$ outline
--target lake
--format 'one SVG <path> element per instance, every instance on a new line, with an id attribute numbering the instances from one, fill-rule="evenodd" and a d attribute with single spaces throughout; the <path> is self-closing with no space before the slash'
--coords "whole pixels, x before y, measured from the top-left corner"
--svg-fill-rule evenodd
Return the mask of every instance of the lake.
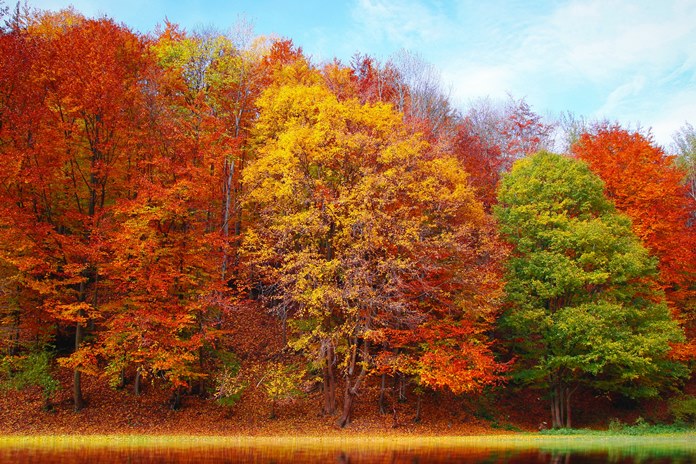
<path id="1" fill-rule="evenodd" d="M 672 436 L 622 437 L 550 437 L 541 436 L 461 437 L 409 437 L 387 438 L 357 437 L 335 438 L 305 437 L 301 438 L 281 437 L 143 437 L 134 436 L 62 437 L 0 437 L 0 463 L 61 463 L 140 463 L 144 464 L 165 463 L 187 464 L 200 463 L 294 463 L 437 464 L 466 462 L 475 463 L 622 463 L 696 463 L 696 434 L 677 434 Z"/>

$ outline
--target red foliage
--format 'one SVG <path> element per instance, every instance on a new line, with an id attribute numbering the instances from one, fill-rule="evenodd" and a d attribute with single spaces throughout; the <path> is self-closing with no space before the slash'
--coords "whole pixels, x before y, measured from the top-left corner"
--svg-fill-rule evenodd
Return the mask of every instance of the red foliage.
<path id="1" fill-rule="evenodd" d="M 504 161 L 501 156 L 501 151 L 499 147 L 486 144 L 475 132 L 469 120 L 466 119 L 457 125 L 455 137 L 452 144 L 454 153 L 461 162 L 469 174 L 470 184 L 475 187 L 478 198 L 489 211 L 491 206 L 496 203 L 496 191 Z"/>

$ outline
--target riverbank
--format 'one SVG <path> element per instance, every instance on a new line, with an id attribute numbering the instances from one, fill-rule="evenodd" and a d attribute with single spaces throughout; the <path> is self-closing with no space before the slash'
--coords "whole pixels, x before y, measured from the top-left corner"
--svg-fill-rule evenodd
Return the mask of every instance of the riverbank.
<path id="1" fill-rule="evenodd" d="M 628 435 L 605 433 L 554 435 L 534 433 L 511 433 L 477 436 L 455 436 L 369 435 L 363 434 L 344 436 L 294 436 L 290 435 L 268 436 L 217 436 L 183 435 L 20 435 L 13 436 L 0 435 L 0 448 L 49 448 L 54 450 L 84 448 L 125 448 L 129 449 L 150 448 L 185 449 L 209 447 L 220 448 L 285 448 L 334 449 L 344 447 L 378 451 L 383 449 L 473 448 L 518 450 L 531 449 L 560 449 L 572 451 L 587 451 L 610 448 L 615 449 L 629 448 L 634 450 L 640 448 L 658 449 L 662 448 L 690 450 L 696 451 L 696 430 L 660 434 Z"/>

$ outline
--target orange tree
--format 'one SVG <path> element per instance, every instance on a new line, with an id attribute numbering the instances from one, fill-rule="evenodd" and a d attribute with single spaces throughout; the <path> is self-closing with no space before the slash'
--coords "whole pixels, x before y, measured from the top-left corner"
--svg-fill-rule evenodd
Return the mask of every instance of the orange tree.
<path id="1" fill-rule="evenodd" d="M 83 343 L 86 329 L 101 315 L 100 271 L 104 258 L 101 245 L 107 230 L 103 226 L 114 200 L 120 195 L 127 172 L 127 157 L 138 134 L 136 114 L 141 94 L 142 41 L 127 29 L 108 20 L 86 20 L 70 10 L 55 14 L 43 13 L 28 17 L 25 28 L 17 30 L 12 35 L 24 37 L 19 46 L 26 47 L 31 56 L 14 99 L 7 102 L 15 116 L 31 100 L 30 111 L 10 127 L 12 143 L 5 145 L 9 171 L 3 176 L 7 226 L 22 246 L 8 252 L 8 258 L 17 269 L 19 285 L 35 295 L 35 300 L 63 332 L 74 332 L 74 352 L 60 362 L 74 369 L 74 402 L 76 410 L 82 408 L 81 372 L 94 368 L 94 351 Z M 21 54 L 8 55 L 11 64 Z"/>
<path id="2" fill-rule="evenodd" d="M 588 133 L 582 134 L 571 150 L 574 155 L 588 163 L 589 167 L 604 181 L 604 192 L 616 205 L 617 209 L 631 218 L 633 230 L 654 257 L 659 259 L 660 279 L 669 301 L 679 316 L 688 321 L 687 327 L 694 325 L 694 290 L 693 283 L 696 277 L 696 235 L 693 228 L 688 227 L 689 214 L 694 208 L 694 199 L 689 197 L 684 181 L 687 173 L 675 165 L 673 157 L 668 156 L 647 137 L 637 132 L 631 132 L 616 125 L 603 125 Z"/>

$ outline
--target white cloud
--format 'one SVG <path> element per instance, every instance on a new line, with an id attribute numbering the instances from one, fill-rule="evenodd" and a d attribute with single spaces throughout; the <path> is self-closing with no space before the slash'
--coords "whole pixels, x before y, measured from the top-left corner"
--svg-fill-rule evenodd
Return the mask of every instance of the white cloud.
<path id="1" fill-rule="evenodd" d="M 361 43 L 370 46 L 367 50 L 385 41 L 389 43 L 396 49 L 403 48 L 415 50 L 421 50 L 425 46 L 448 40 L 451 30 L 450 19 L 443 12 L 430 8 L 420 1 L 416 0 L 399 1 L 391 0 L 357 0 L 352 10 L 352 18 L 356 27 L 354 38 Z"/>
<path id="2" fill-rule="evenodd" d="M 609 114 L 613 114 L 631 104 L 631 100 L 640 96 L 646 85 L 646 79 L 643 75 L 638 75 L 621 84 L 607 96 L 604 105 L 597 110 L 595 116 L 601 118 L 605 115 Z"/>

